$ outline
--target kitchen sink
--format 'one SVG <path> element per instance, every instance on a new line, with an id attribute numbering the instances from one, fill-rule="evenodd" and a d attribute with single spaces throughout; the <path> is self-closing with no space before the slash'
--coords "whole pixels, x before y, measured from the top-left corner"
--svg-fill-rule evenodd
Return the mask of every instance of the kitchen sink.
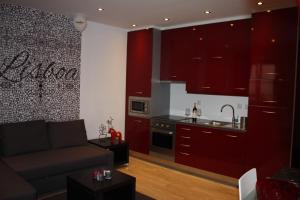
<path id="1" fill-rule="evenodd" d="M 212 120 L 210 121 L 209 121 L 206 123 L 205 124 L 213 126 L 220 126 L 231 125 L 232 123 L 231 122 L 227 122 L 221 121 Z"/>

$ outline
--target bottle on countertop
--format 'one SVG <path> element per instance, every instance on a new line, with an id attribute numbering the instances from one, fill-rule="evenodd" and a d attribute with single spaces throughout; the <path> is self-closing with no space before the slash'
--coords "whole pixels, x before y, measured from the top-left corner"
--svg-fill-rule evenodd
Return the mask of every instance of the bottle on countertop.
<path id="1" fill-rule="evenodd" d="M 196 122 L 197 118 L 197 112 L 198 114 L 197 110 L 196 103 L 194 103 L 194 106 L 192 110 L 192 121 L 195 122 Z"/>

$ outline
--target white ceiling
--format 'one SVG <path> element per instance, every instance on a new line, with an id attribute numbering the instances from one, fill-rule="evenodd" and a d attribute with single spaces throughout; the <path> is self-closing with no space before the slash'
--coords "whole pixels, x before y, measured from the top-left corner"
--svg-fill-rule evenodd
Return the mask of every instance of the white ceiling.
<path id="1" fill-rule="evenodd" d="M 296 0 L 261 0 L 264 2 L 262 6 L 257 6 L 257 0 L 0 0 L 0 2 L 9 3 L 46 10 L 71 16 L 73 16 L 78 13 L 84 14 L 88 20 L 110 25 L 128 29 L 133 24 L 137 24 L 136 28 L 141 27 L 153 26 L 160 27 L 167 27 L 177 25 L 231 17 L 248 15 L 253 12 L 265 10 L 296 6 Z M 210 10 L 212 13 L 208 15 L 204 14 L 204 10 Z M 105 10 L 101 12 L 96 11 L 100 7 Z M 167 22 L 163 20 L 166 17 L 171 19 Z"/>

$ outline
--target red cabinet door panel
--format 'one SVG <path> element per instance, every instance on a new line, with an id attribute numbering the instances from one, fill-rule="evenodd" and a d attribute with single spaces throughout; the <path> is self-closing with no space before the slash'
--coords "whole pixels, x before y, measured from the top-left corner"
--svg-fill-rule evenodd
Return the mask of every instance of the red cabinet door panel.
<path id="1" fill-rule="evenodd" d="M 291 127 L 292 119 L 287 108 L 273 107 L 249 106 L 249 110 L 248 114 L 249 118 L 248 125 L 248 129 L 246 155 L 246 160 L 249 166 L 255 167 L 259 169 L 258 173 L 261 178 L 268 176 L 272 176 L 276 171 L 285 166 L 289 164 L 291 140 Z"/>
<path id="2" fill-rule="evenodd" d="M 188 93 L 217 94 L 221 95 L 244 96 L 248 96 L 248 89 L 250 69 L 250 19 L 242 20 L 197 26 L 191 38 L 193 48 L 192 61 L 186 87 Z"/>
<path id="3" fill-rule="evenodd" d="M 127 47 L 127 63 L 126 84 L 127 96 L 142 96 L 151 97 L 151 87 L 152 65 L 153 30 L 149 29 L 147 30 L 143 30 L 128 32 Z"/>
<path id="4" fill-rule="evenodd" d="M 142 153 L 147 154 L 149 153 L 150 127 L 150 121 L 149 119 L 134 117 L 128 117 L 130 116 L 126 117 L 126 125 L 125 129 L 126 129 L 125 137 L 128 142 L 130 150 L 133 150 Z"/>
<path id="5" fill-rule="evenodd" d="M 193 30 L 189 27 L 185 28 L 181 28 L 162 31 L 161 60 L 161 68 L 160 79 L 163 80 L 182 81 L 186 81 L 188 77 L 189 68 L 191 60 L 190 61 L 191 52 L 192 54 L 191 38 L 190 36 Z"/>
<path id="6" fill-rule="evenodd" d="M 257 79 L 255 80 L 251 79 L 250 81 L 249 96 L 249 104 L 251 105 L 264 106 L 287 106 L 292 105 L 293 99 L 293 87 L 289 87 L 290 83 L 286 81 L 282 81 L 267 79 Z"/>

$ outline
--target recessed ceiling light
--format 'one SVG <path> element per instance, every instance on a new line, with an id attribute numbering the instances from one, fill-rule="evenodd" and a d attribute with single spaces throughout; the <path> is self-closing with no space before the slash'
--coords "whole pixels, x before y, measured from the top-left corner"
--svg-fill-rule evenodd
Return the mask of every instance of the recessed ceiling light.
<path id="1" fill-rule="evenodd" d="M 168 18 L 164 18 L 164 21 L 169 21 L 171 19 Z"/>
<path id="2" fill-rule="evenodd" d="M 264 3 L 260 1 L 256 4 L 260 6 Z"/>
<path id="3" fill-rule="evenodd" d="M 207 11 L 206 9 L 205 14 L 210 14 L 211 13 L 208 9 Z"/>
<path id="4" fill-rule="evenodd" d="M 105 9 L 101 8 L 96 9 L 99 11 L 103 11 Z"/>
<path id="5" fill-rule="evenodd" d="M 270 11 L 272 10 L 267 10 L 268 13 L 272 12 Z"/>
<path id="6" fill-rule="evenodd" d="M 136 24 L 132 24 L 132 27 L 136 27 Z"/>

